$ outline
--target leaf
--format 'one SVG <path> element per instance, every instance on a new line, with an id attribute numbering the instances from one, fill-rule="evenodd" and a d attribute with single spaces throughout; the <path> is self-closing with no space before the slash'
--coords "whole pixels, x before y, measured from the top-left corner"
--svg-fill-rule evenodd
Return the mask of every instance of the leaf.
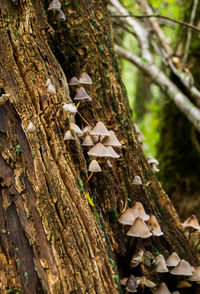
<path id="1" fill-rule="evenodd" d="M 89 193 L 85 193 L 85 197 L 88 201 L 91 206 L 94 207 L 95 206 L 91 198 L 90 199 Z"/>
<path id="2" fill-rule="evenodd" d="M 192 286 L 190 283 L 184 280 L 182 281 L 181 281 L 177 284 L 177 288 L 187 288 Z"/>

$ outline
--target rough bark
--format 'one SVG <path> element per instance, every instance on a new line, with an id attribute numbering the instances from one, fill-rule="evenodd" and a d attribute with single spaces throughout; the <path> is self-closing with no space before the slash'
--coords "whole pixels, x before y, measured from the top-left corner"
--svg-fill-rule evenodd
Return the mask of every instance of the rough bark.
<path id="1" fill-rule="evenodd" d="M 130 241 L 115 219 L 130 198 L 130 205 L 137 200 L 142 201 L 148 213 L 157 215 L 160 224 L 165 234 L 163 238 L 151 238 L 148 248 L 154 253 L 159 251 L 165 254 L 174 250 L 183 258 L 190 261 L 194 265 L 198 265 L 197 256 L 182 232 L 179 220 L 168 198 L 155 177 L 150 171 L 143 154 L 135 138 L 134 129 L 126 94 L 122 85 L 116 57 L 114 53 L 109 21 L 104 0 L 94 1 L 88 0 L 70 1 L 63 9 L 67 17 L 66 23 L 59 25 L 55 21 L 51 12 L 47 12 L 48 3 L 37 0 L 14 1 L 0 0 L 1 24 L 0 63 L 1 93 L 11 93 L 11 100 L 0 107 L 0 229 L 0 285 L 2 293 L 13 290 L 14 293 L 117 293 L 120 289 L 117 273 L 124 277 L 130 273 L 127 257 L 133 254 L 128 247 Z M 65 144 L 63 137 L 71 120 L 62 110 L 62 102 L 71 101 L 66 77 L 78 75 L 83 71 L 89 72 L 94 84 L 87 90 L 93 99 L 91 104 L 82 104 L 79 110 L 87 121 L 94 126 L 99 119 L 103 120 L 109 129 L 113 129 L 123 144 L 120 154 L 120 159 L 115 161 L 111 170 L 104 168 L 102 173 L 94 176 L 85 188 L 83 184 L 87 177 L 88 158 L 86 152 L 82 149 L 78 138 L 70 144 Z M 49 94 L 45 86 L 47 78 L 51 78 L 57 94 Z M 141 175 L 144 185 L 134 187 L 131 183 L 136 173 Z M 36 134 L 28 134 L 24 131 L 31 120 L 37 128 Z M 95 200 L 95 208 L 90 207 L 84 195 L 86 189 Z M 76 123 L 83 127 L 85 123 L 76 117 Z M 110 264 L 109 257 L 116 261 L 116 265 Z M 192 293 L 198 293 L 198 288 L 194 288 Z M 156 276 L 155 280 L 163 279 Z"/>

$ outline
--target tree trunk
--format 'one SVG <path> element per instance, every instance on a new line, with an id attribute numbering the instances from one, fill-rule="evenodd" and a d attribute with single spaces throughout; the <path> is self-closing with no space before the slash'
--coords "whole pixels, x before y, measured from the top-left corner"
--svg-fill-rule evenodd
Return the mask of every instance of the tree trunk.
<path id="1" fill-rule="evenodd" d="M 161 252 L 166 254 L 174 250 L 193 265 L 198 266 L 198 260 L 194 250 L 182 233 L 179 220 L 168 198 L 149 169 L 144 156 L 136 140 L 128 102 L 121 80 L 113 47 L 109 20 L 104 0 L 90 1 L 83 0 L 69 1 L 67 6 L 61 5 L 67 17 L 66 23 L 58 24 L 51 12 L 47 11 L 48 3 L 42 3 L 38 0 L 22 0 L 18 1 L 0 0 L 1 17 L 0 70 L 0 83 L 1 93 L 10 93 L 10 101 L 0 107 L 0 177 L 1 181 L 0 192 L 0 284 L 2 293 L 12 292 L 17 293 L 115 293 L 121 291 L 118 274 L 122 277 L 130 274 L 127 257 L 133 253 L 128 246 L 130 242 L 121 226 L 117 222 L 117 216 L 130 199 L 130 206 L 136 201 L 141 201 L 148 213 L 156 215 L 164 233 L 164 237 L 150 239 L 147 247 L 152 253 Z M 87 186 L 83 184 L 87 178 L 88 156 L 81 146 L 78 138 L 66 145 L 63 139 L 64 134 L 73 118 L 63 112 L 62 103 L 71 101 L 68 88 L 67 79 L 84 71 L 90 74 L 94 84 L 86 89 L 93 99 L 91 103 L 81 104 L 79 111 L 93 127 L 99 119 L 103 121 L 109 129 L 113 129 L 123 145 L 120 152 L 120 159 L 114 161 L 112 170 L 104 167 L 102 173 L 94 175 Z M 50 77 L 57 94 L 48 93 L 44 83 Z M 136 174 L 141 176 L 144 186 L 136 186 L 131 184 Z M 31 120 L 38 131 L 33 134 L 24 132 Z M 89 192 L 95 203 L 95 208 L 90 207 L 83 192 Z M 76 115 L 76 123 L 81 127 L 86 125 Z M 198 293 L 198 288 L 194 288 L 192 293 Z M 155 281 L 160 279 L 157 275 Z"/>

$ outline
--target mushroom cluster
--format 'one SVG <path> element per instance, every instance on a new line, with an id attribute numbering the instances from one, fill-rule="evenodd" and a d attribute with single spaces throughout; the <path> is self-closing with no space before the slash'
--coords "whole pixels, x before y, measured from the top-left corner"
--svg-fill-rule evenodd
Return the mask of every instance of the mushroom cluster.
<path id="1" fill-rule="evenodd" d="M 148 156 L 147 161 L 150 166 L 150 167 L 153 172 L 159 172 L 159 168 L 158 170 L 157 166 L 159 163 L 156 159 L 151 156 Z"/>
<path id="2" fill-rule="evenodd" d="M 61 4 L 59 0 L 52 0 L 49 5 L 48 9 L 46 10 L 50 11 L 57 12 L 56 20 L 59 21 L 65 21 L 66 19 L 66 17 L 64 13 L 61 9 Z"/>

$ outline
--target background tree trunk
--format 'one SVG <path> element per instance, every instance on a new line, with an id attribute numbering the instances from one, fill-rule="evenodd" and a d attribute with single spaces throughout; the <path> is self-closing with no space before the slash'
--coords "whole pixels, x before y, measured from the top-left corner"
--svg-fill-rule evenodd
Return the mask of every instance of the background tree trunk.
<path id="1" fill-rule="evenodd" d="M 1 93 L 11 93 L 11 101 L 0 107 L 0 177 L 1 181 L 0 192 L 0 285 L 2 293 L 12 290 L 16 293 L 115 293 L 120 290 L 118 274 L 122 277 L 130 274 L 128 258 L 134 251 L 128 247 L 130 241 L 117 221 L 117 216 L 130 199 L 130 206 L 136 201 L 142 201 L 147 213 L 156 215 L 165 235 L 160 238 L 151 238 L 148 247 L 153 253 L 160 252 L 167 254 L 174 250 L 193 265 L 198 265 L 198 260 L 194 251 L 182 233 L 179 220 L 168 198 L 149 169 L 143 154 L 135 138 L 133 125 L 125 91 L 122 84 L 113 47 L 110 25 L 105 0 L 93 1 L 89 0 L 69 1 L 67 6 L 61 5 L 67 17 L 67 22 L 60 25 L 55 21 L 51 12 L 45 12 L 49 4 L 36 0 L 13 1 L 0 0 L 1 17 L 0 70 L 0 83 Z M 63 137 L 72 119 L 62 111 L 62 102 L 71 102 L 66 78 L 78 75 L 85 70 L 92 76 L 93 86 L 86 88 L 93 99 L 91 103 L 81 104 L 79 111 L 93 127 L 99 119 L 103 120 L 107 127 L 114 130 L 123 145 L 120 152 L 120 159 L 114 161 L 112 170 L 104 167 L 102 173 L 94 176 L 86 188 L 83 184 L 87 177 L 87 166 L 89 161 L 86 152 L 82 149 L 78 137 L 68 145 L 63 141 Z M 51 78 L 57 94 L 49 94 L 45 86 L 47 78 Z M 36 134 L 26 134 L 25 129 L 31 120 L 37 128 Z M 84 195 L 84 191 L 88 191 L 95 201 L 95 208 L 90 207 Z M 141 176 L 144 186 L 135 186 L 131 184 L 136 174 Z M 82 128 L 85 124 L 76 116 L 76 123 Z M 198 293 L 198 288 L 194 288 L 192 293 Z M 155 281 L 163 280 L 156 275 Z M 173 279 L 169 275 L 166 279 Z"/>

